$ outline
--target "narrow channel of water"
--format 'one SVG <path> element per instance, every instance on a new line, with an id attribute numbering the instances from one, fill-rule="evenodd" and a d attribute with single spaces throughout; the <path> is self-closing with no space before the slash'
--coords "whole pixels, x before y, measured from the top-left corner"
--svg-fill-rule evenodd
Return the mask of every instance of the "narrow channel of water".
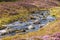
<path id="1" fill-rule="evenodd" d="M 25 22 L 16 21 L 16 22 L 10 24 L 4 25 L 4 26 L 8 27 L 6 29 L 0 30 L 0 34 L 1 36 L 8 35 L 8 36 L 17 34 L 18 33 L 24 34 L 25 33 L 36 31 L 43 27 L 50 22 L 54 21 L 56 18 L 49 15 L 48 14 L 47 18 L 45 14 L 43 15 L 35 13 L 36 14 L 32 14 L 33 18 L 32 19 Z M 15 32 L 17 30 L 20 32 Z M 45 17 L 45 18 L 44 19 L 44 17 Z M 7 30 L 8 30 L 8 31 L 7 32 Z M 2 31 L 3 31 L 3 32 L 2 33 Z"/>

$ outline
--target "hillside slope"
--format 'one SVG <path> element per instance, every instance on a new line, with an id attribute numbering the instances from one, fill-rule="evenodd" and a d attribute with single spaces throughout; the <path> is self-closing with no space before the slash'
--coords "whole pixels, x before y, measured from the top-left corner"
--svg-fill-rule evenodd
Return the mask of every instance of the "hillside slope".
<path id="1" fill-rule="evenodd" d="M 41 8 L 48 8 L 53 7 L 60 6 L 60 0 L 28 0 L 30 1 L 26 0 L 19 0 L 22 2 L 28 4 L 34 5 Z"/>

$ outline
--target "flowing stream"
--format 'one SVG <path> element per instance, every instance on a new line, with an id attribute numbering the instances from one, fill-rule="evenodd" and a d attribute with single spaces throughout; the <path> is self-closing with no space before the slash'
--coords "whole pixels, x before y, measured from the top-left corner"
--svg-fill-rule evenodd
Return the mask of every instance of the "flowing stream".
<path id="1" fill-rule="evenodd" d="M 13 23 L 5 25 L 2 26 L 6 26 L 6 28 L 1 30 L 0 31 L 0 37 L 5 36 L 9 36 L 17 34 L 24 34 L 30 32 L 36 31 L 43 27 L 50 22 L 54 21 L 56 18 L 53 16 L 52 16 L 46 12 L 44 10 L 44 13 L 41 12 L 41 13 L 38 12 L 30 15 L 34 17 L 29 20 L 25 22 L 17 21 Z M 46 16 L 47 15 L 49 16 Z"/>

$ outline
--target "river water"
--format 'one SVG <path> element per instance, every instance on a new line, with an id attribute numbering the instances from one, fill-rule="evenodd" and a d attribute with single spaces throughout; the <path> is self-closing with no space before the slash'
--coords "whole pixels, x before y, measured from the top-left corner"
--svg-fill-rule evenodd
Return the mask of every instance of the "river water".
<path id="1" fill-rule="evenodd" d="M 7 36 L 10 36 L 10 35 L 20 34 L 21 33 L 21 34 L 24 34 L 30 32 L 36 31 L 43 27 L 50 22 L 54 21 L 57 18 L 53 17 L 54 16 L 48 15 L 46 18 L 45 15 L 37 14 L 36 12 L 35 14 L 32 14 L 33 18 L 25 22 L 17 21 L 10 24 L 4 25 L 3 26 L 6 26 L 7 28 L 4 29 L 2 30 L 0 30 L 0 35 L 2 35 L 0 36 L 1 37 L 1 36 L 6 36 L 7 35 Z M 14 31 L 19 30 L 19 32 L 18 33 Z M 7 30 L 9 30 L 7 31 Z M 45 18 L 44 17 L 45 17 Z M 4 31 L 3 30 L 4 30 Z M 3 32 L 2 32 L 3 31 Z"/>

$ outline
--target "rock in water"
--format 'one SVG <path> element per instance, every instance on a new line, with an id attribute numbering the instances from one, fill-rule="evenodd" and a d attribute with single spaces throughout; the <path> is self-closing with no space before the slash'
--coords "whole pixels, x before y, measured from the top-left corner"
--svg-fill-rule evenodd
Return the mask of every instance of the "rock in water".
<path id="1" fill-rule="evenodd" d="M 53 21 L 57 18 L 50 16 L 48 16 L 47 19 L 49 22 Z"/>

